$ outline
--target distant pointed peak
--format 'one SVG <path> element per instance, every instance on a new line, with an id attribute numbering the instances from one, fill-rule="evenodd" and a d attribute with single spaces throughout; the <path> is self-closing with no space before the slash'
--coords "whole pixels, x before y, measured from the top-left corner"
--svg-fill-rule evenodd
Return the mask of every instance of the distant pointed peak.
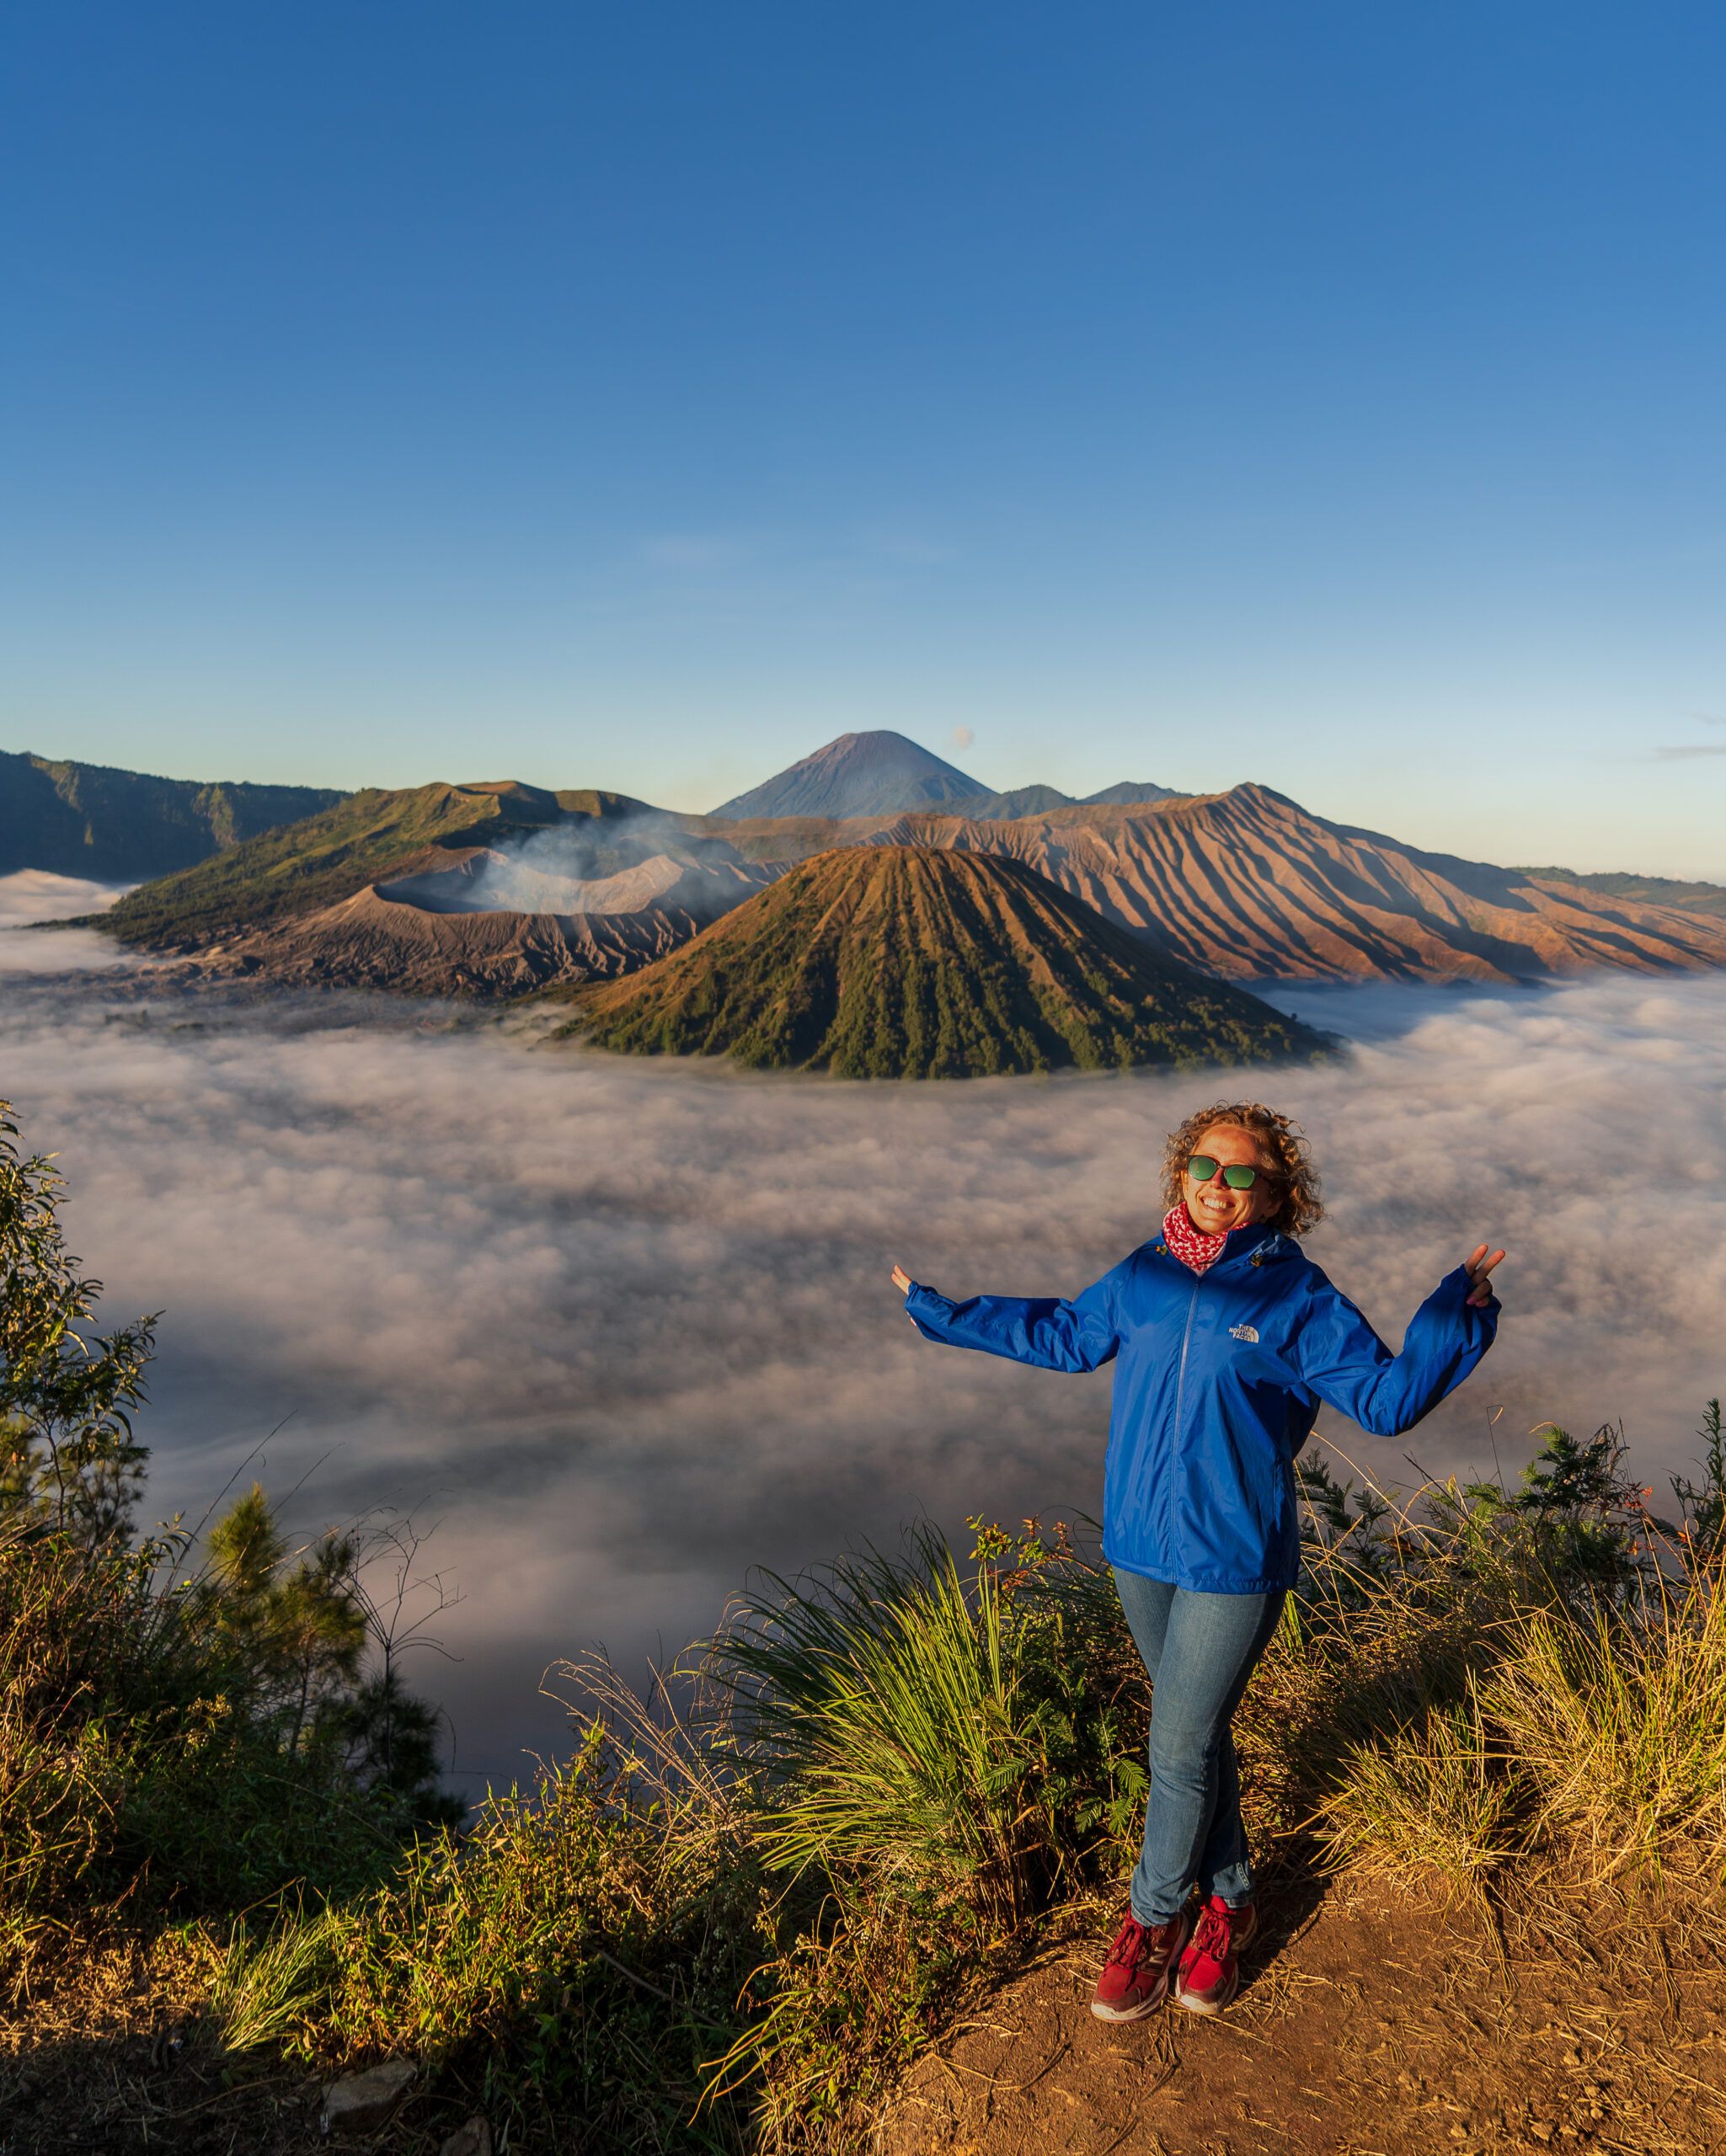
<path id="1" fill-rule="evenodd" d="M 887 728 L 845 734 L 710 813 L 730 819 L 796 816 L 848 817 L 884 815 L 974 797 L 985 791 L 973 779 L 901 734 Z"/>

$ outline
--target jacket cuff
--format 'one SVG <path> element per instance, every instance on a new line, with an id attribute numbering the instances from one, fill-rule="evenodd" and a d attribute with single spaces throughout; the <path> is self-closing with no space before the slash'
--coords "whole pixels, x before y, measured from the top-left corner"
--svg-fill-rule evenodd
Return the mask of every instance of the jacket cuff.
<path id="1" fill-rule="evenodd" d="M 952 1302 L 926 1284 L 913 1283 L 905 1299 L 906 1312 L 925 1338 L 941 1342 L 948 1338 L 946 1328 L 952 1314 Z"/>
<path id="2" fill-rule="evenodd" d="M 1470 1291 L 1467 1267 L 1464 1264 L 1457 1266 L 1440 1282 L 1440 1294 L 1453 1290 L 1455 1302 L 1467 1321 L 1482 1321 L 1494 1329 L 1503 1306 L 1488 1283 L 1488 1299 L 1483 1305 L 1472 1305 L 1467 1300 Z"/>

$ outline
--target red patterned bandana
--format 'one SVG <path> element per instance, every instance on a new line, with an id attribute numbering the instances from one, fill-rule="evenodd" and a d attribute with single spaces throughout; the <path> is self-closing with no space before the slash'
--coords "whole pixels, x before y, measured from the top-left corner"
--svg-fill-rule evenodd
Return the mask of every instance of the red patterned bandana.
<path id="1" fill-rule="evenodd" d="M 1222 1255 L 1226 1240 L 1226 1234 L 1210 1235 L 1196 1229 L 1183 1200 L 1169 1210 L 1162 1221 L 1162 1235 L 1170 1253 L 1196 1273 L 1202 1273 Z"/>

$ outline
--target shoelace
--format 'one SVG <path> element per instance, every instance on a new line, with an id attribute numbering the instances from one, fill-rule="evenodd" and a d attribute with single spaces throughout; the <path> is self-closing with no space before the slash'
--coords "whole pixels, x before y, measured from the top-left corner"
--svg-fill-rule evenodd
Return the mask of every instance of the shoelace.
<path id="1" fill-rule="evenodd" d="M 1226 1957 L 1231 1940 L 1231 1929 L 1228 1917 L 1208 1905 L 1200 1917 L 1192 1943 L 1195 1956 L 1207 1956 L 1220 1963 Z"/>
<path id="2" fill-rule="evenodd" d="M 1123 1924 L 1112 1945 L 1106 1965 L 1120 1967 L 1130 1970 L 1136 1969 L 1143 1951 L 1144 1943 L 1149 1935 L 1148 1929 L 1130 1918 Z"/>

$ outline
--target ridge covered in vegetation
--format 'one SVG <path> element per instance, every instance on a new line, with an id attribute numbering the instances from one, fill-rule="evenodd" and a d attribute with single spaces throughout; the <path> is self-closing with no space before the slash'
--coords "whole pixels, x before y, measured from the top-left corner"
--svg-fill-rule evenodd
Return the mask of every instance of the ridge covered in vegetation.
<path id="1" fill-rule="evenodd" d="M 120 769 L 20 753 L 0 752 L 0 876 L 29 868 L 96 881 L 132 882 L 172 873 L 271 829 L 327 809 L 345 798 L 338 789 L 231 782 L 207 782 L 168 779 Z"/>
<path id="2" fill-rule="evenodd" d="M 578 1012 L 566 1029 L 602 1048 L 631 1053 L 726 1055 L 752 1067 L 798 1068 L 850 1077 L 938 1077 L 1155 1064 L 1182 1067 L 1311 1057 L 1323 1052 L 1326 1039 L 1244 991 L 1201 976 L 1158 953 L 1023 864 L 1008 859 L 918 846 L 873 846 L 830 851 L 803 862 L 672 955 L 620 981 L 574 991 Z"/>
<path id="3" fill-rule="evenodd" d="M 512 781 L 458 785 L 439 782 L 406 790 L 366 789 L 316 814 L 254 838 L 232 850 L 129 894 L 94 923 L 126 942 L 167 949 L 193 949 L 237 928 L 254 929 L 347 899 L 381 877 L 403 871 L 428 850 L 488 845 L 571 818 L 596 819 L 641 808 L 624 797 L 586 790 L 553 793 Z"/>

